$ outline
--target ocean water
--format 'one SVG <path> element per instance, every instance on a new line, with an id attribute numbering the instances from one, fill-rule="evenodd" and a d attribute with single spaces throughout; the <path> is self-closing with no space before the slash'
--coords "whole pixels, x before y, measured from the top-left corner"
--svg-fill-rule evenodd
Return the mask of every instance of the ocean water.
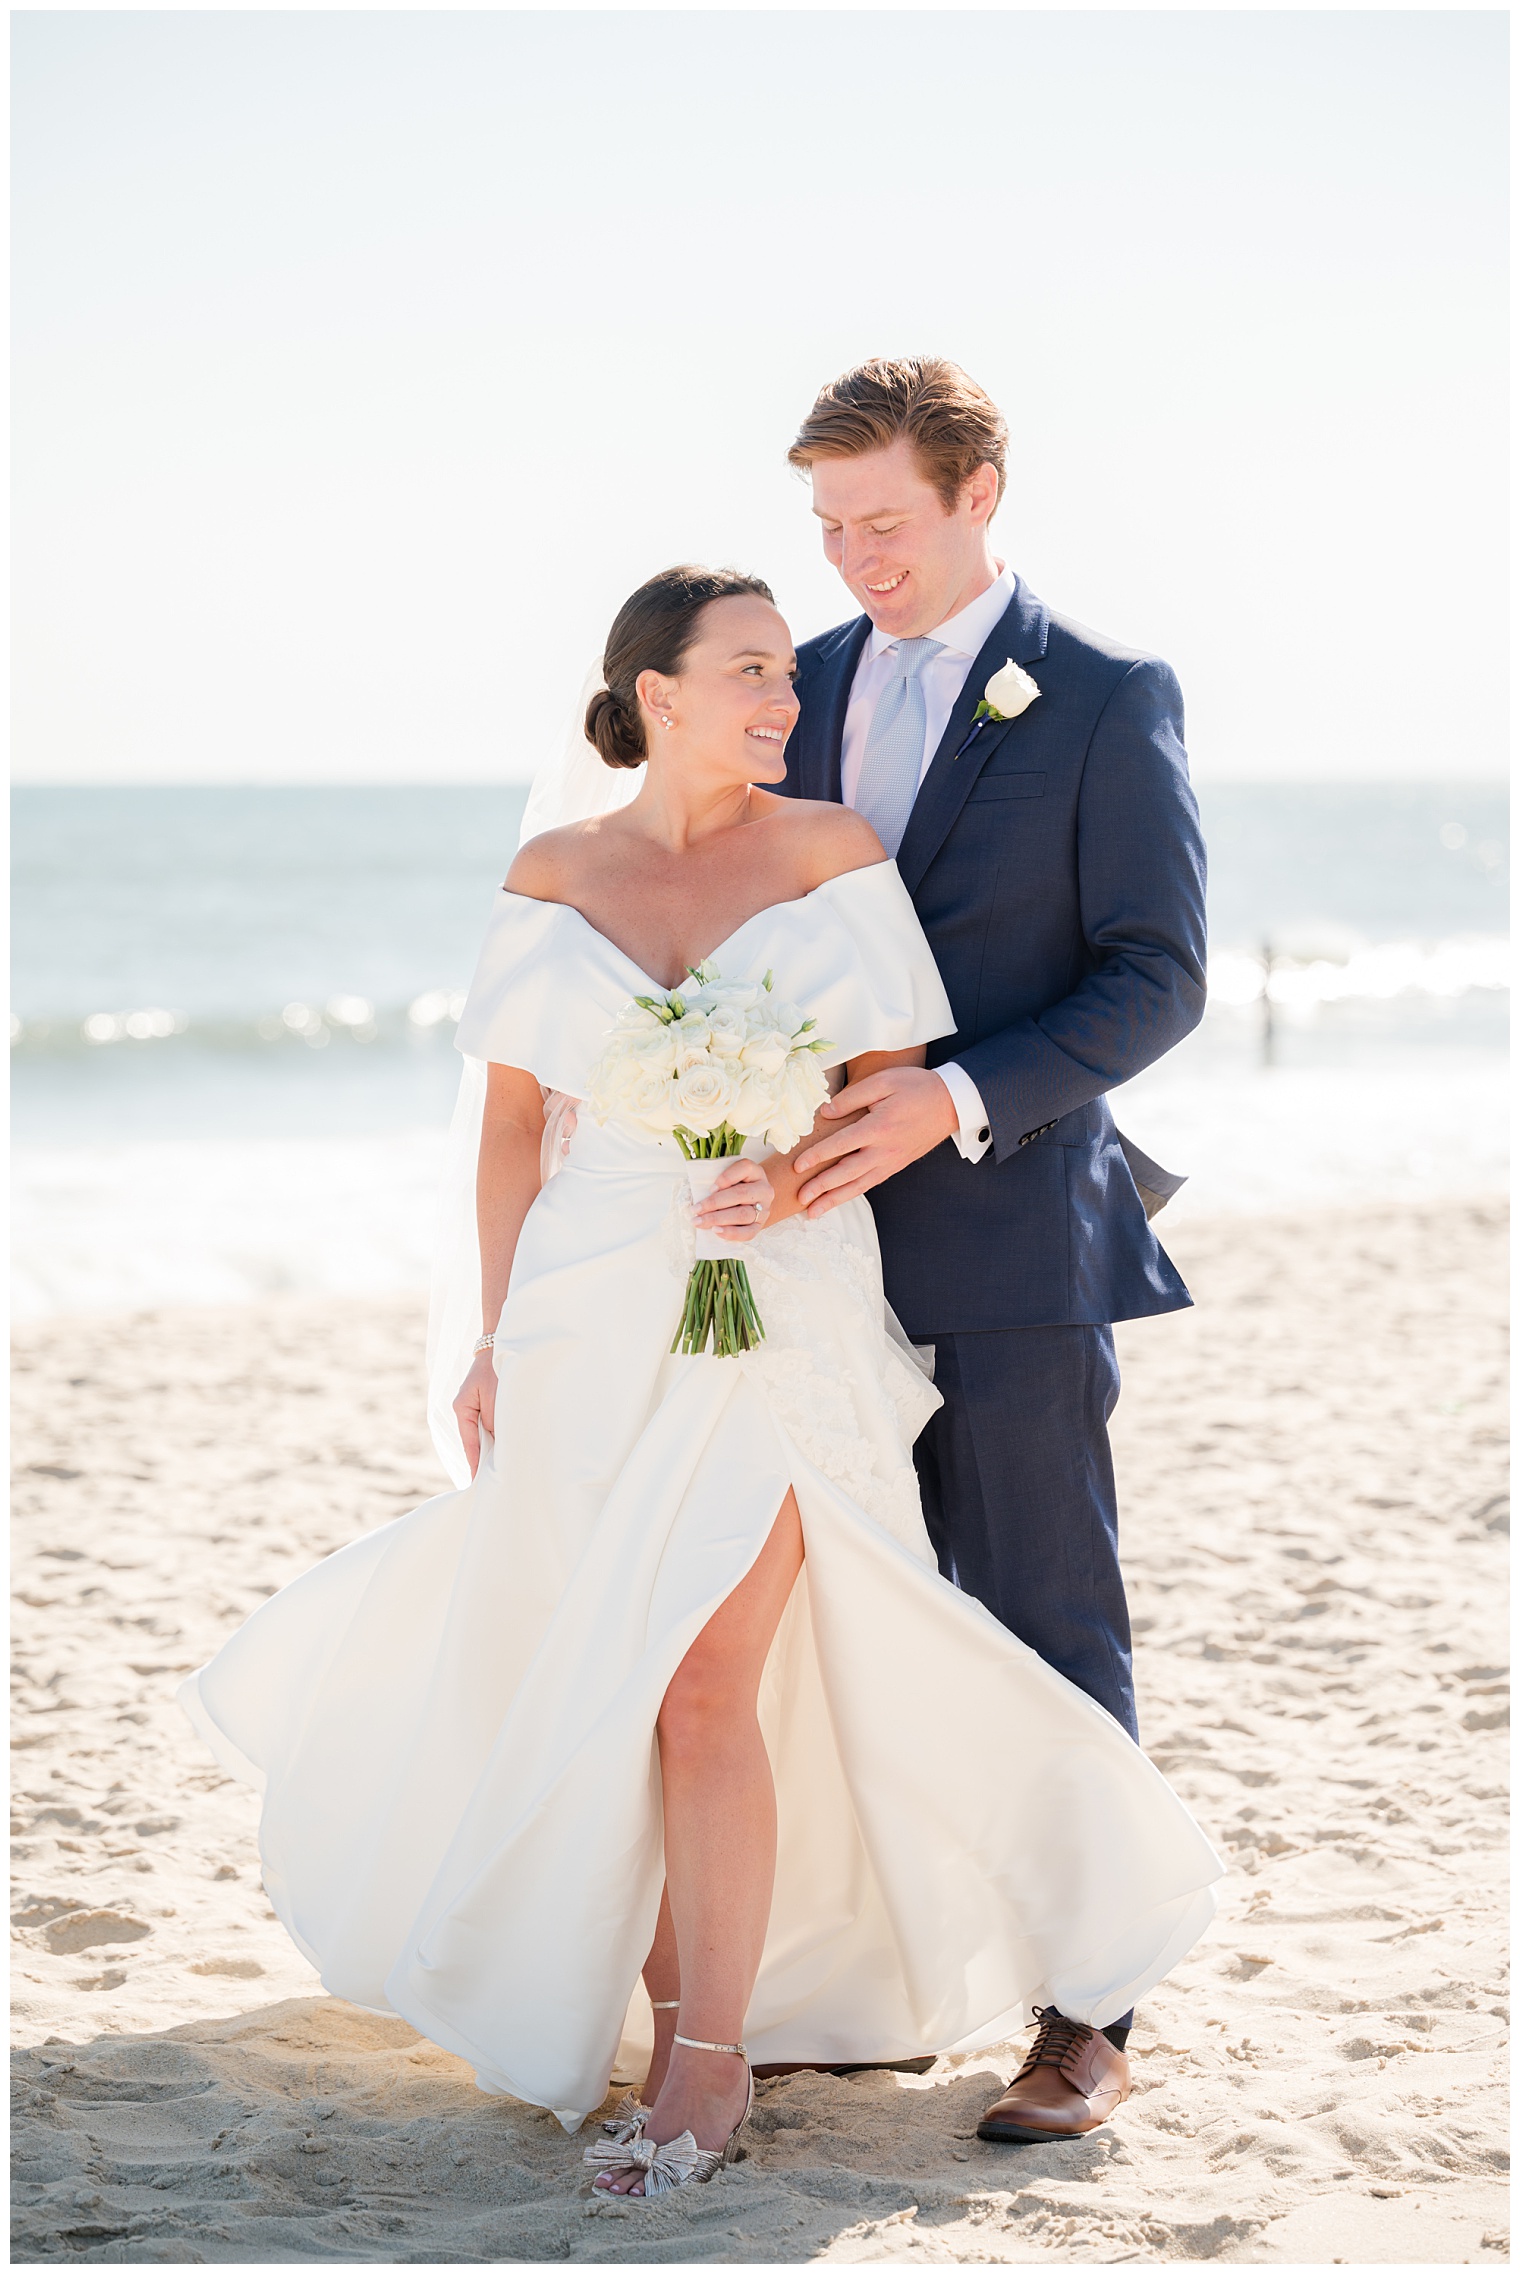
<path id="1" fill-rule="evenodd" d="M 493 893 L 515 849 L 523 790 L 422 786 L 355 789 L 21 789 L 14 797 L 13 1083 L 15 1304 L 22 1314 L 248 1298 L 273 1291 L 378 1292 L 426 1284 L 434 1187 L 459 1067 L 451 1036 Z M 1504 1047 L 1508 1005 L 1506 798 L 1493 786 L 1226 786 L 1201 793 L 1211 857 L 1211 1009 L 1196 1036 L 1113 1098 L 1121 1126 L 1190 1181 L 1176 1209 L 1221 1211 L 1496 1188 L 1504 1174 Z"/>

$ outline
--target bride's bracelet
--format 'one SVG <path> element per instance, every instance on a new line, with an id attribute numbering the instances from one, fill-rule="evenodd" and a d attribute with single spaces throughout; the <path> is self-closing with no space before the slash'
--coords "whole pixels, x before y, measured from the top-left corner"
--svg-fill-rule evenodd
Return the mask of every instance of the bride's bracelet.
<path id="1" fill-rule="evenodd" d="M 478 1339 L 474 1346 L 474 1354 L 479 1354 L 493 1348 L 496 1337 L 494 1332 L 483 1335 Z"/>

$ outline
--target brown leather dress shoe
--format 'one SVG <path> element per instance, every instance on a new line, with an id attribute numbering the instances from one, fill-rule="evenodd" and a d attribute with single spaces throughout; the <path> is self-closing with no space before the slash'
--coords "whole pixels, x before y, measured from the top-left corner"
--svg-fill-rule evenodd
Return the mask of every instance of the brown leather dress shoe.
<path id="1" fill-rule="evenodd" d="M 1038 2029 L 1026 2059 L 1005 2093 L 985 2111 L 976 2136 L 991 2143 L 1028 2144 L 1075 2138 L 1099 2128 L 1131 2093 L 1128 2059 L 1098 2030 L 1069 2020 L 1052 2007 L 1035 2009 Z"/>

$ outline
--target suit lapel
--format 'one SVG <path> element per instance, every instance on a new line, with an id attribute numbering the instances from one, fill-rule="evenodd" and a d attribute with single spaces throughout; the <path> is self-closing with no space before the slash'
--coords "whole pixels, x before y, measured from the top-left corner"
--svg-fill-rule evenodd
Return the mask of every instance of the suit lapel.
<path id="1" fill-rule="evenodd" d="M 960 812 L 981 769 L 1016 721 L 984 724 L 962 756 L 987 681 L 1009 659 L 1023 666 L 1038 662 L 1045 654 L 1049 612 L 1018 578 L 1013 599 L 971 667 L 935 755 L 917 795 L 897 857 L 898 868 L 909 891 L 914 893 Z"/>
<path id="2" fill-rule="evenodd" d="M 843 731 L 855 669 L 870 632 L 870 621 L 864 615 L 842 630 L 835 650 L 821 659 L 806 689 L 800 791 L 804 797 L 833 802 L 842 801 L 841 755 Z"/>

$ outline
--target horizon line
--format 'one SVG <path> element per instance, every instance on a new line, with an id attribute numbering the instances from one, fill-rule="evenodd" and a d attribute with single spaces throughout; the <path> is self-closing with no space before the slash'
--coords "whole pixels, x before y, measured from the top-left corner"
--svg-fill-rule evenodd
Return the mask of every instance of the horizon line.
<path id="1" fill-rule="evenodd" d="M 503 778 L 481 776 L 356 779 L 351 777 L 313 778 L 99 777 L 11 778 L 10 790 L 308 790 L 526 790 L 532 787 L 534 776 Z M 1259 787 L 1502 788 L 1508 793 L 1511 773 L 1507 770 L 1465 774 L 1284 774 L 1234 773 L 1193 775 L 1190 779 L 1194 790 L 1226 785 Z"/>

